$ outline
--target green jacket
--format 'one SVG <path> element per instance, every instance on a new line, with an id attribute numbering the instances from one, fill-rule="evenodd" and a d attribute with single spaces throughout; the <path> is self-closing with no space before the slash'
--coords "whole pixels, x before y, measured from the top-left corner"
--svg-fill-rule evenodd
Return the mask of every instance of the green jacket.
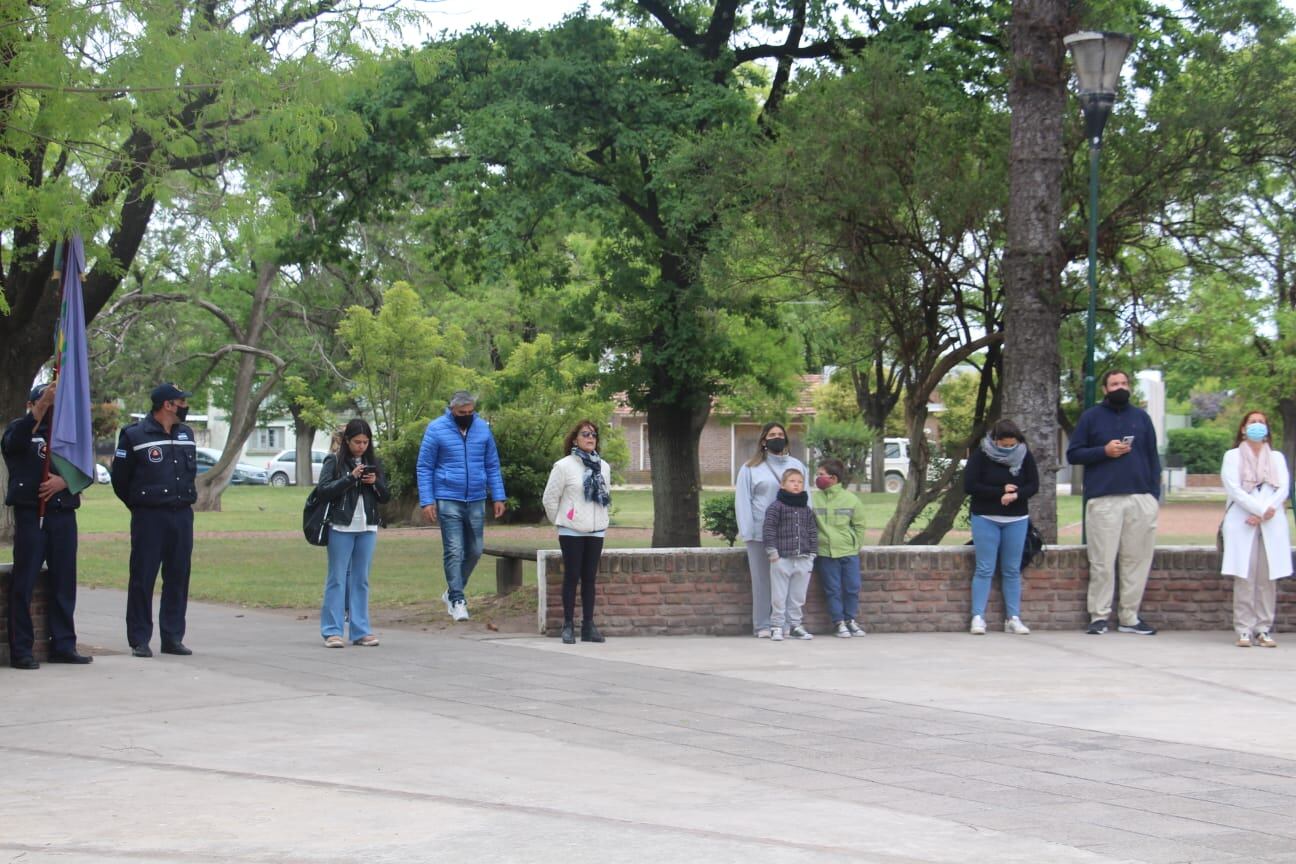
<path id="1" fill-rule="evenodd" d="M 815 490 L 812 504 L 819 533 L 818 554 L 825 557 L 839 558 L 857 555 L 864 539 L 865 522 L 863 505 L 856 495 L 846 490 L 838 483 L 825 490 Z"/>

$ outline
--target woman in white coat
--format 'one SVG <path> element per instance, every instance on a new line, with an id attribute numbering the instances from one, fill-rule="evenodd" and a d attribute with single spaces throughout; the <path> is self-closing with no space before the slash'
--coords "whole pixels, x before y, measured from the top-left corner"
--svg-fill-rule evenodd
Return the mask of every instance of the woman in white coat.
<path id="1" fill-rule="evenodd" d="M 806 466 L 787 452 L 789 444 L 786 428 L 778 421 L 765 424 L 757 441 L 755 453 L 739 470 L 735 493 L 735 512 L 739 536 L 745 542 L 752 588 L 752 606 L 753 634 L 760 638 L 771 638 L 771 596 L 770 563 L 763 538 L 765 512 L 780 491 L 783 473 L 793 467 L 808 477 Z"/>
<path id="2" fill-rule="evenodd" d="M 1221 478 L 1228 497 L 1222 526 L 1223 542 L 1221 574 L 1234 576 L 1234 619 L 1238 647 L 1277 647 L 1271 633 L 1275 612 L 1277 580 L 1293 573 L 1288 524 L 1284 508 L 1289 490 L 1289 473 L 1283 454 L 1271 449 L 1267 417 L 1263 412 L 1251 411 L 1246 414 L 1239 427 L 1235 448 L 1225 454 L 1221 470 Z"/>
<path id="3" fill-rule="evenodd" d="M 554 463 L 542 499 L 549 520 L 557 526 L 563 561 L 562 599 L 564 616 L 562 639 L 564 644 L 575 644 L 574 613 L 576 586 L 580 583 L 582 610 L 581 641 L 600 643 L 606 640 L 594 625 L 595 582 L 609 516 L 611 474 L 609 465 L 600 458 L 598 427 L 592 420 L 581 420 L 568 434 L 563 444 L 566 455 Z"/>

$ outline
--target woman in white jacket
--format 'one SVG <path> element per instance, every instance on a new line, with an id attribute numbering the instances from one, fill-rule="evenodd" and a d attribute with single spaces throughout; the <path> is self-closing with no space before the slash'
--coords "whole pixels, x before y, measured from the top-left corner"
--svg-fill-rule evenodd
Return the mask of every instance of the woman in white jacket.
<path id="1" fill-rule="evenodd" d="M 562 597 L 564 617 L 562 640 L 565 645 L 576 642 L 573 623 L 576 587 L 580 583 L 582 610 L 581 641 L 601 643 L 606 640 L 594 625 L 595 582 L 606 529 L 609 523 L 611 467 L 599 457 L 599 438 L 597 426 L 592 420 L 580 420 L 568 434 L 564 442 L 564 449 L 568 454 L 554 463 L 542 499 L 549 520 L 557 526 L 563 561 Z"/>
<path id="2" fill-rule="evenodd" d="M 1234 619 L 1238 647 L 1277 647 L 1271 635 L 1276 605 L 1276 581 L 1293 573 L 1288 523 L 1284 508 L 1289 488 L 1289 472 L 1283 455 L 1271 449 L 1267 417 L 1262 411 L 1247 412 L 1239 427 L 1235 448 L 1225 453 L 1220 475 L 1228 497 L 1222 527 L 1223 543 L 1221 574 L 1234 576 Z"/>

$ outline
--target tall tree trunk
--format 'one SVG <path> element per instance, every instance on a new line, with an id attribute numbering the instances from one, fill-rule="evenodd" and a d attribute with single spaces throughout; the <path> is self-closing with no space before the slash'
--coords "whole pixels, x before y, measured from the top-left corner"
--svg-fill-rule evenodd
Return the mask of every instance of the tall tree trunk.
<path id="1" fill-rule="evenodd" d="M 700 435 L 710 412 L 706 401 L 701 401 L 702 408 L 690 408 L 675 404 L 650 404 L 647 409 L 654 510 L 652 547 L 700 547 L 700 506 L 701 476 L 698 454 Z"/>
<path id="2" fill-rule="evenodd" d="M 1058 336 L 1061 319 L 1060 276 L 1062 260 L 1059 238 L 1063 163 L 1063 113 L 1066 102 L 1062 38 L 1069 22 L 1067 0 L 1014 0 L 1012 18 L 1012 76 L 1008 99 L 1011 112 L 1007 244 L 1003 262 L 1005 305 L 1004 414 L 1022 427 L 1040 471 L 1040 489 L 1031 502 L 1032 517 L 1047 543 L 1057 541 L 1056 485 L 1058 428 L 1056 418 L 1060 395 Z"/>
<path id="3" fill-rule="evenodd" d="M 260 347 L 266 321 L 266 315 L 273 286 L 280 268 L 277 263 L 263 263 L 258 268 L 257 284 L 246 325 L 233 334 L 243 344 L 225 346 L 213 359 L 218 362 L 223 353 L 237 350 L 239 358 L 234 383 L 234 396 L 229 422 L 230 432 L 220 459 L 209 471 L 198 477 L 196 509 L 200 511 L 220 511 L 220 495 L 227 487 L 244 444 L 256 429 L 257 410 L 278 384 L 286 369 L 286 362 Z M 259 358 L 270 359 L 275 368 L 256 386 Z"/>
<path id="4" fill-rule="evenodd" d="M 294 485 L 305 486 L 314 486 L 314 473 L 312 456 L 313 444 L 316 428 L 305 423 L 298 418 L 294 421 L 296 470 Z"/>

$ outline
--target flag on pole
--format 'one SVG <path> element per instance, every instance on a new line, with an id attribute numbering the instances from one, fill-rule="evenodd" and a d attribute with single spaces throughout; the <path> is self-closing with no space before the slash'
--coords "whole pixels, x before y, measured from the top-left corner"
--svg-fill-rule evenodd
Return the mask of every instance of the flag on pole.
<path id="1" fill-rule="evenodd" d="M 94 475 L 94 460 L 88 354 L 82 286 L 82 274 L 85 264 L 84 246 L 79 235 L 73 235 L 67 247 L 63 273 L 62 301 L 56 347 L 57 383 L 50 443 L 51 458 L 72 493 L 78 493 L 92 484 Z"/>

